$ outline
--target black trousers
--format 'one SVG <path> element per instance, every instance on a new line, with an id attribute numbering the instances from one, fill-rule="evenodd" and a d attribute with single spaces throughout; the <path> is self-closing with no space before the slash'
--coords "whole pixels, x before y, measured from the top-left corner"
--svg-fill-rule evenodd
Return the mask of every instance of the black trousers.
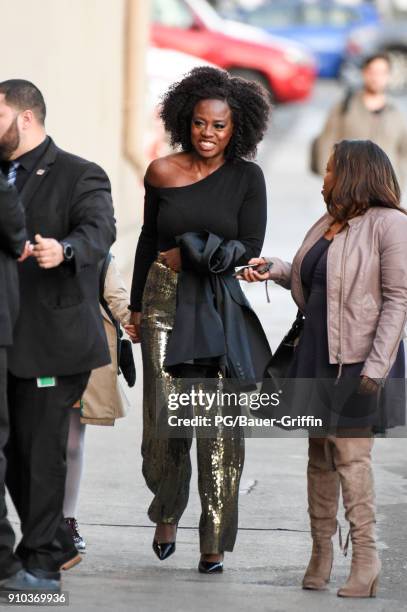
<path id="1" fill-rule="evenodd" d="M 56 387 L 38 388 L 36 379 L 22 379 L 9 374 L 8 381 L 8 391 L 10 422 L 10 435 L 5 451 L 7 462 L 6 484 L 18 513 L 21 522 L 22 538 L 15 552 L 27 569 L 37 568 L 52 572 L 57 571 L 63 563 L 76 556 L 77 552 L 70 532 L 65 523 L 63 515 L 63 507 L 66 473 L 66 451 L 69 428 L 70 407 L 81 398 L 86 387 L 90 372 L 70 376 L 58 377 Z"/>
<path id="2" fill-rule="evenodd" d="M 9 577 L 21 569 L 21 563 L 13 552 L 15 540 L 15 534 L 7 518 L 7 511 L 5 499 L 6 460 L 4 450 L 9 434 L 9 422 L 7 400 L 7 349 L 0 346 L 0 580 Z"/>

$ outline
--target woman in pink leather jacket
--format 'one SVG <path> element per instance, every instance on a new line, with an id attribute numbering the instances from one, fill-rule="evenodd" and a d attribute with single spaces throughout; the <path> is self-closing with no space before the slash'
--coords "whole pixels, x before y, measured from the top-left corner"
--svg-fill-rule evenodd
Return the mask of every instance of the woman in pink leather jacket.
<path id="1" fill-rule="evenodd" d="M 311 558 L 303 580 L 303 588 L 321 590 L 329 583 L 333 558 L 332 536 L 336 533 L 339 492 L 341 488 L 352 544 L 352 564 L 347 582 L 337 593 L 343 597 L 375 597 L 381 566 L 376 547 L 374 527 L 375 521 L 374 489 L 371 458 L 374 432 L 405 423 L 404 381 L 405 373 L 403 338 L 407 314 L 407 216 L 400 206 L 400 189 L 390 161 L 382 149 L 370 141 L 343 141 L 336 145 L 328 162 L 322 191 L 328 212 L 311 227 L 291 264 L 276 258 L 255 258 L 249 262 L 254 267 L 243 271 L 244 279 L 250 282 L 270 279 L 290 290 L 294 300 L 305 316 L 304 326 L 289 375 L 293 378 L 327 380 L 332 389 L 345 389 L 339 409 L 339 429 L 322 437 L 310 437 L 307 475 L 309 511 L 313 544 Z M 253 268 L 265 262 L 272 263 L 271 269 L 263 275 Z M 395 378 L 400 383 L 394 391 Z"/>

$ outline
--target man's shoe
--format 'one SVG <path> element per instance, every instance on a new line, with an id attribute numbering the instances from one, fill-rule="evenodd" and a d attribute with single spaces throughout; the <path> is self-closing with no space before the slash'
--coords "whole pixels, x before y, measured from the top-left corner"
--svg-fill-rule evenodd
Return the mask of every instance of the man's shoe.
<path id="1" fill-rule="evenodd" d="M 70 528 L 75 545 L 78 551 L 82 553 L 86 552 L 86 543 L 81 535 L 79 531 L 77 520 L 73 517 L 69 517 L 64 519 L 68 527 Z"/>
<path id="2" fill-rule="evenodd" d="M 30 569 L 30 571 L 22 569 L 15 574 L 0 582 L 0 595 L 16 592 L 41 591 L 59 592 L 61 585 L 60 572 L 49 572 L 39 569 Z"/>

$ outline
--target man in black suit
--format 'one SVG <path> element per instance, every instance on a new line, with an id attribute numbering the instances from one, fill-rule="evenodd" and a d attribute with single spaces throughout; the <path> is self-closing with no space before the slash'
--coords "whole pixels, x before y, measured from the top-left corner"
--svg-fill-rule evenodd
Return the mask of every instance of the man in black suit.
<path id="1" fill-rule="evenodd" d="M 49 587 L 59 589 L 61 568 L 68 569 L 80 560 L 62 513 L 66 468 L 66 452 L 70 409 L 83 393 L 91 370 L 109 363 L 110 358 L 100 312 L 97 264 L 107 253 L 115 238 L 115 226 L 109 181 L 104 171 L 95 164 L 65 152 L 58 148 L 46 133 L 44 124 L 46 109 L 41 92 L 30 81 L 10 80 L 0 84 L 0 156 L 3 171 L 15 185 L 25 208 L 28 236 L 33 246 L 32 254 L 19 267 L 21 294 L 21 308 L 15 331 L 14 345 L 9 352 L 9 384 L 10 436 L 6 451 L 8 465 L 6 483 L 20 517 L 23 536 L 15 552 L 32 575 L 49 582 Z"/>

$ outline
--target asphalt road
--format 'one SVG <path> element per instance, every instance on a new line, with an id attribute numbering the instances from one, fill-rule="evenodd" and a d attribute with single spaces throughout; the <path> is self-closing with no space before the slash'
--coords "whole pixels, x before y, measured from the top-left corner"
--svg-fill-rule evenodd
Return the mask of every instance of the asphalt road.
<path id="1" fill-rule="evenodd" d="M 333 611 L 372 611 L 407 610 L 406 562 L 407 528 L 407 445 L 404 439 L 377 439 L 375 454 L 375 471 L 377 484 L 379 545 L 383 562 L 383 572 L 377 600 L 344 600 L 336 597 L 336 590 L 345 578 L 350 561 L 342 556 L 335 541 L 335 562 L 330 590 L 319 593 L 301 591 L 300 582 L 311 550 L 307 512 L 305 475 L 307 446 L 305 438 L 248 439 L 240 502 L 240 527 L 237 545 L 233 554 L 226 554 L 224 575 L 208 577 L 200 575 L 196 569 L 199 557 L 197 526 L 200 512 L 194 460 L 190 502 L 179 527 L 176 554 L 165 562 L 158 562 L 150 547 L 154 530 L 145 513 L 151 498 L 142 478 L 140 453 L 142 376 L 140 350 L 135 348 L 139 380 L 131 392 L 132 412 L 113 428 L 88 427 L 86 435 L 86 464 L 80 504 L 79 523 L 89 546 L 83 563 L 64 575 L 64 589 L 69 592 L 70 606 L 79 612 L 91 610 L 193 612 L 209 611 L 244 612 L 250 610 L 276 612 Z M 260 152 L 260 159 L 266 175 L 269 193 L 269 221 L 264 253 L 291 259 L 306 230 L 322 212 L 321 181 L 307 173 L 307 158 L 309 141 L 319 128 L 326 110 L 341 93 L 335 84 L 325 84 L 317 88 L 314 98 L 307 104 L 276 108 L 274 112 L 274 125 Z M 249 299 L 259 313 L 274 349 L 292 321 L 296 310 L 287 291 L 275 286 L 270 289 L 272 303 L 267 304 L 263 285 L 245 287 Z"/>

